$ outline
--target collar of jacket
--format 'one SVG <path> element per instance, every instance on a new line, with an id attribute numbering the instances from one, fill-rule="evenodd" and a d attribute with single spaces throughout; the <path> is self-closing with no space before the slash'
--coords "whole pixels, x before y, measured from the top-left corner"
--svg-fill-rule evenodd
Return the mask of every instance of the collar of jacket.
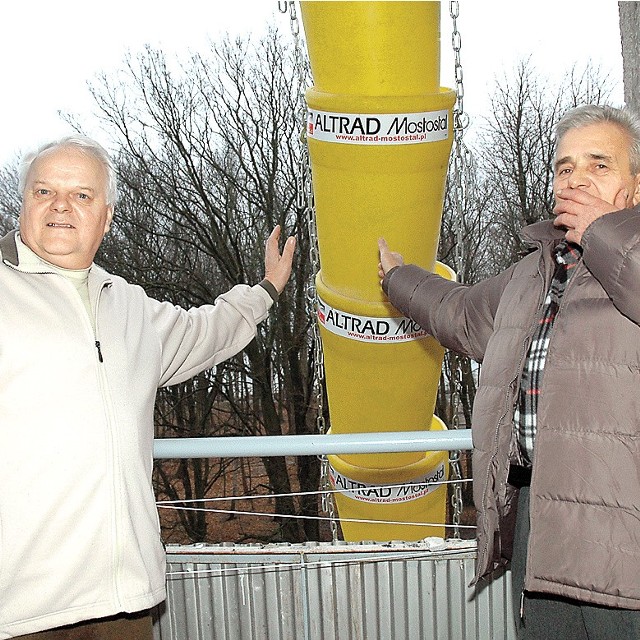
<path id="1" fill-rule="evenodd" d="M 557 243 L 565 238 L 565 231 L 554 226 L 552 220 L 544 220 L 539 222 L 529 225 L 521 230 L 521 236 L 523 240 L 529 244 L 549 243 Z"/>
<path id="2" fill-rule="evenodd" d="M 16 240 L 17 230 L 13 230 L 0 239 L 0 253 L 3 261 L 9 262 L 12 266 L 17 267 L 19 263 Z"/>
<path id="3" fill-rule="evenodd" d="M 26 270 L 20 267 L 17 243 L 17 236 L 18 230 L 13 230 L 0 239 L 0 261 L 8 264 L 22 271 Z M 90 278 L 94 278 L 99 277 L 101 281 L 111 284 L 111 276 L 105 271 L 94 263 L 91 264 Z M 44 273 L 41 268 L 37 273 Z M 32 271 L 28 268 L 27 272 Z"/>

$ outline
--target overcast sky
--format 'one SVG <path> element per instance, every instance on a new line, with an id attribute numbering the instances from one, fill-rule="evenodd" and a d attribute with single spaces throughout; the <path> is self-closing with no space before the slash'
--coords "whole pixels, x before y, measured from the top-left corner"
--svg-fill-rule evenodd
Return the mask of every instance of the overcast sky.
<path id="1" fill-rule="evenodd" d="M 9 9 L 5 6 L 0 24 L 0 85 L 2 89 L 0 107 L 0 163 L 4 163 L 47 140 L 70 132 L 57 114 L 58 110 L 79 114 L 84 121 L 93 108 L 87 85 L 99 72 L 109 73 L 120 67 L 127 51 L 138 52 L 146 43 L 164 48 L 169 54 L 179 56 L 205 48 L 208 39 L 218 39 L 222 33 L 259 35 L 269 24 L 276 24 L 287 37 L 290 33 L 288 16 L 280 14 L 276 0 L 182 0 L 170 2 L 162 0 L 113 0 L 98 4 L 77 0 L 56 0 L 55 4 L 41 0 L 12 2 Z M 496 77 L 510 72 L 520 60 L 529 57 L 540 73 L 554 82 L 575 64 L 581 69 L 590 60 L 618 84 L 613 102 L 622 103 L 622 67 L 617 4 L 614 0 L 586 3 L 582 0 L 511 0 L 460 0 L 459 30 L 461 34 L 465 92 L 465 108 L 476 124 L 488 108 L 488 97 Z M 441 38 L 443 67 L 440 81 L 443 86 L 453 86 L 449 1 L 443 0 L 442 5 Z"/>

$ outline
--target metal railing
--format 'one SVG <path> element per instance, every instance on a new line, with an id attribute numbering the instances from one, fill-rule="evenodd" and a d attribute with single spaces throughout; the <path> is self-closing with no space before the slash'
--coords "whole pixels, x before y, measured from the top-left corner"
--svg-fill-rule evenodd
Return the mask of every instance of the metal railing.
<path id="1" fill-rule="evenodd" d="M 353 640 L 362 636 L 411 640 L 418 637 L 442 638 L 448 640 L 512 640 L 516 637 L 513 619 L 510 572 L 504 573 L 482 589 L 470 586 L 476 555 L 475 540 L 451 538 L 439 541 L 434 537 L 417 542 L 355 543 L 341 541 L 252 545 L 204 544 L 167 547 L 167 602 L 155 610 L 154 640 L 280 640 L 284 638 Z M 155 459 L 295 456 L 442 451 L 456 452 L 472 449 L 471 429 L 455 429 L 440 431 L 424 431 L 196 438 L 161 438 L 154 441 Z"/>
<path id="2" fill-rule="evenodd" d="M 163 438 L 154 440 L 154 457 L 158 459 L 179 458 L 296 456 L 374 453 L 396 453 L 407 452 L 468 450 L 472 448 L 471 429 L 460 430 L 433 431 L 379 432 L 365 433 L 264 436 L 197 438 Z"/>

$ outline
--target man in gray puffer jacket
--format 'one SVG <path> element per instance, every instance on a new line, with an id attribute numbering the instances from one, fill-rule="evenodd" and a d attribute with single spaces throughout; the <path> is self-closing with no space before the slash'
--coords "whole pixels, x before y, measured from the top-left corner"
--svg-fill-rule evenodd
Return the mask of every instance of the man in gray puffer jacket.
<path id="1" fill-rule="evenodd" d="M 640 638 L 640 208 L 640 119 L 626 109 L 588 105 L 571 110 L 558 122 L 554 171 L 555 219 L 528 226 L 522 234 L 534 251 L 501 274 L 470 287 L 445 280 L 414 265 L 407 265 L 381 238 L 379 272 L 385 292 L 396 308 L 429 330 L 444 346 L 483 363 L 472 419 L 473 441 L 474 498 L 478 512 L 478 580 L 512 560 L 514 601 L 519 637 L 543 639 Z"/>

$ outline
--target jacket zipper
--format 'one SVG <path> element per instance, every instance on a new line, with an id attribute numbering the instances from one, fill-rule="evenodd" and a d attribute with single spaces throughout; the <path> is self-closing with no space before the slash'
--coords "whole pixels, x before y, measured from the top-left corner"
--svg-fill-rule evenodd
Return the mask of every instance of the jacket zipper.
<path id="1" fill-rule="evenodd" d="M 539 297 L 536 315 L 534 322 L 527 335 L 527 337 L 523 346 L 527 350 L 530 346 L 530 337 L 532 336 L 535 329 L 535 323 L 539 322 L 541 312 L 547 292 L 550 286 L 551 280 L 549 281 L 549 285 L 546 285 L 545 276 L 542 269 L 543 261 L 542 250 L 538 266 L 538 273 L 544 286 L 543 286 Z M 520 595 L 519 618 L 522 624 L 525 620 L 524 606 L 525 608 L 525 586 L 527 574 L 529 552 L 529 548 L 527 543 L 527 552 L 525 560 L 525 573 L 523 585 Z M 526 353 L 522 356 L 526 358 Z M 522 362 L 524 365 L 524 358 Z"/>
<path id="2" fill-rule="evenodd" d="M 99 301 L 103 290 L 110 285 L 110 281 L 103 281 L 101 284 L 96 296 L 96 300 L 93 309 L 93 317 L 94 321 L 93 325 L 95 328 L 93 329 L 94 335 L 94 344 L 97 351 L 98 359 L 100 363 L 104 363 L 103 352 L 102 354 L 101 343 L 98 337 L 99 336 L 98 325 L 98 313 Z M 87 281 L 87 283 L 87 289 L 89 286 Z M 91 302 L 90 297 L 88 302 Z"/>
<path id="3" fill-rule="evenodd" d="M 111 482 L 112 498 L 114 506 L 111 525 L 113 538 L 112 561 L 113 570 L 112 579 L 113 593 L 118 607 L 123 607 L 122 596 L 120 589 L 120 579 L 123 551 L 119 534 L 120 528 L 118 523 L 121 511 L 121 493 L 119 481 L 119 470 L 118 439 L 112 427 L 116 423 L 113 417 L 112 406 L 109 396 L 109 387 L 104 368 L 100 367 L 98 372 L 105 413 L 109 429 L 108 440 L 109 444 L 110 466 L 113 471 L 113 477 Z M 100 341 L 98 337 L 100 334 L 98 322 L 99 315 L 98 311 L 100 298 L 104 289 L 111 285 L 109 281 L 102 283 L 98 291 L 93 309 L 95 321 L 95 346 L 98 353 L 98 359 L 100 363 L 104 362 Z"/>

